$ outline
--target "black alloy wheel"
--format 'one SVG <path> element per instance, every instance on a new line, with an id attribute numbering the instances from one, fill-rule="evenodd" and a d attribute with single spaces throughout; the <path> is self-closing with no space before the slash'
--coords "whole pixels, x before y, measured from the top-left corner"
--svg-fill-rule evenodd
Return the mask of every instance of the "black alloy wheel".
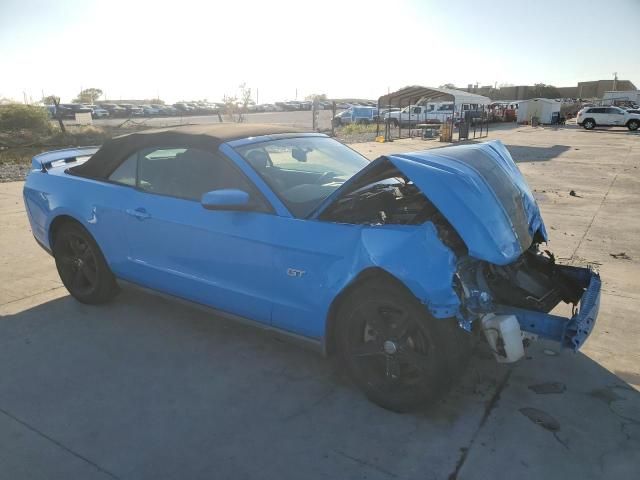
<path id="1" fill-rule="evenodd" d="M 345 300 L 338 313 L 337 340 L 342 359 L 351 378 L 370 400 L 386 409 L 403 412 L 427 405 L 445 392 L 461 371 L 470 350 L 468 337 L 452 319 L 436 319 L 431 316 L 424 305 L 402 286 L 394 282 L 374 280 L 359 287 Z"/>
<path id="2" fill-rule="evenodd" d="M 53 253 L 60 278 L 71 295 L 82 303 L 95 304 L 103 303 L 113 298 L 118 290 L 114 275 L 109 268 L 100 249 L 92 237 L 81 225 L 74 223 L 66 223 L 59 228 L 54 240 Z"/>

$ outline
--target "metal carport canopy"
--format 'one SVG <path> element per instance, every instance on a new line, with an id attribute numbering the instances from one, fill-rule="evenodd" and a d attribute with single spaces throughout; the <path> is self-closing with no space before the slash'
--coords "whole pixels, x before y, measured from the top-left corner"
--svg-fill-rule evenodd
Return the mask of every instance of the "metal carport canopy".
<path id="1" fill-rule="evenodd" d="M 455 103 L 468 103 L 489 104 L 491 100 L 487 97 L 455 89 L 439 88 L 434 88 L 418 86 L 409 86 L 394 92 L 379 97 L 378 104 L 380 107 L 391 106 L 399 107 L 406 106 L 411 102 L 415 104 L 421 101 L 452 101 Z"/>

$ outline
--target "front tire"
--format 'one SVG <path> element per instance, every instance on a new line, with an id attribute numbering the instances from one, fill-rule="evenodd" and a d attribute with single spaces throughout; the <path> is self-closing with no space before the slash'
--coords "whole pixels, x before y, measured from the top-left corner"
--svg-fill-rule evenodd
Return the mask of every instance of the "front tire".
<path id="1" fill-rule="evenodd" d="M 99 304 L 108 302 L 117 294 L 118 290 L 114 275 L 109 268 L 100 249 L 94 239 L 81 225 L 74 223 L 66 223 L 59 228 L 54 238 L 53 254 L 58 272 L 63 283 L 71 295 L 81 303 L 90 304 Z"/>
<path id="2" fill-rule="evenodd" d="M 590 119 L 586 119 L 583 123 L 583 128 L 587 130 L 592 130 L 595 126 L 596 125 L 594 120 Z"/>
<path id="3" fill-rule="evenodd" d="M 636 120 L 630 120 L 627 124 L 627 126 L 630 131 L 634 131 L 638 129 L 640 126 L 640 121 Z"/>
<path id="4" fill-rule="evenodd" d="M 338 311 L 336 337 L 337 346 L 349 376 L 371 401 L 386 409 L 398 412 L 404 412 L 428 405 L 447 391 L 453 380 L 461 373 L 470 352 L 469 336 L 462 331 L 454 319 L 437 319 L 431 316 L 423 305 L 401 285 L 392 280 L 373 279 L 357 287 L 342 304 Z"/>

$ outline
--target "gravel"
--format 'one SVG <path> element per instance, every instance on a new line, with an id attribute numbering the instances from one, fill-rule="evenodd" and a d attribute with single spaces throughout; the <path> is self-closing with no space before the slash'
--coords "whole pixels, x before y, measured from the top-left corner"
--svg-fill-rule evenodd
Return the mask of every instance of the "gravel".
<path id="1" fill-rule="evenodd" d="M 6 182 L 17 181 L 23 181 L 30 169 L 30 165 L 26 164 L 10 163 L 0 163 L 0 183 Z"/>

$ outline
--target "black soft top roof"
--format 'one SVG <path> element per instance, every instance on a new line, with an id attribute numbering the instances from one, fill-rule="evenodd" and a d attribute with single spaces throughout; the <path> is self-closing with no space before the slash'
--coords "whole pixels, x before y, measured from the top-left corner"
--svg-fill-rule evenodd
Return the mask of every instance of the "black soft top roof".
<path id="1" fill-rule="evenodd" d="M 231 140 L 277 134 L 305 132 L 303 130 L 285 126 L 254 124 L 221 123 L 217 124 L 190 125 L 146 130 L 113 138 L 105 142 L 99 150 L 86 162 L 70 169 L 71 173 L 81 176 L 99 179 L 105 179 L 127 158 L 136 151 L 150 147 L 172 147 L 195 148 L 210 151 L 214 151 L 223 143 Z"/>

